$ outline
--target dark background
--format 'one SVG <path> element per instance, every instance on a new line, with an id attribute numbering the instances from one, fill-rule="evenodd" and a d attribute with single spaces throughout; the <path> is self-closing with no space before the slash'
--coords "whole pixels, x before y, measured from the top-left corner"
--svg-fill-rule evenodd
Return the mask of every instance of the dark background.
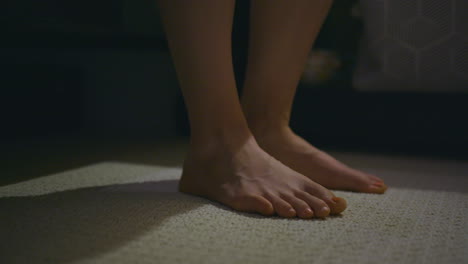
<path id="1" fill-rule="evenodd" d="M 106 0 L 99 1 L 81 0 L 60 1 L 56 0 L 5 0 L 0 5 L 0 20 L 2 39 L 0 44 L 1 144 L 12 149 L 26 141 L 71 138 L 114 141 L 131 140 L 163 140 L 177 136 L 188 137 L 189 131 L 186 111 L 154 1 Z M 468 94 L 449 93 L 356 92 L 350 83 L 362 27 L 360 20 L 350 17 L 350 9 L 356 1 L 336 1 L 314 47 L 335 50 L 344 64 L 332 79 L 321 85 L 300 84 L 297 91 L 291 123 L 294 130 L 317 146 L 329 149 L 430 156 L 466 160 L 468 147 Z M 233 34 L 233 54 L 237 83 L 243 79 L 247 47 L 249 1 L 237 0 Z"/>

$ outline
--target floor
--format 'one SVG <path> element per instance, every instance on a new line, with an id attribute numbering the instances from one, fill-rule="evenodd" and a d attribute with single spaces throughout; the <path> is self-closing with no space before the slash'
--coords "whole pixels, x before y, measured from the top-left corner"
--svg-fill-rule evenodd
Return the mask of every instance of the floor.
<path id="1" fill-rule="evenodd" d="M 3 178 L 0 187 L 0 234 L 0 258 L 7 263 L 176 263 L 379 263 L 468 263 L 468 162 L 461 161 L 370 153 L 329 152 L 338 159 L 354 167 L 375 173 L 384 179 L 389 186 L 387 193 L 381 195 L 334 191 L 348 201 L 348 208 L 342 215 L 321 220 L 286 219 L 277 217 L 262 217 L 256 214 L 240 213 L 210 200 L 177 192 L 177 186 L 184 154 L 187 148 L 187 139 L 166 139 L 159 141 L 141 141 L 89 140 L 56 140 L 52 142 L 26 142 L 9 149 L 2 159 Z"/>
<path id="2" fill-rule="evenodd" d="M 97 163 L 113 161 L 137 164 L 156 165 L 172 167 L 181 167 L 188 147 L 189 139 L 184 137 L 172 137 L 155 140 L 151 139 L 123 139 L 84 137 L 63 137 L 59 138 L 23 141 L 3 145 L 0 154 L 0 166 L 3 174 L 0 180 L 0 186 L 22 181 Z M 459 160 L 448 158 L 438 158 L 434 155 L 420 156 L 396 154 L 326 150 L 331 155 L 348 165 L 360 168 L 368 168 L 372 170 L 394 170 L 394 164 L 398 164 L 398 169 L 403 169 L 419 175 L 428 172 L 440 172 L 449 171 L 462 173 L 452 173 L 458 180 L 466 182 L 468 178 L 467 160 Z M 385 179 L 390 186 L 394 184 L 399 185 L 417 184 L 419 188 L 435 189 L 438 185 L 431 181 L 420 181 L 414 176 L 406 179 L 393 175 L 391 179 Z M 468 181 L 466 185 L 451 184 L 450 188 L 455 191 L 465 191 L 468 186 Z"/>
<path id="3" fill-rule="evenodd" d="M 184 156 L 188 143 L 188 139 L 179 137 L 159 139 L 155 140 L 151 139 L 114 139 L 104 138 L 68 136 L 64 137 L 49 139 L 35 139 L 19 141 L 3 145 L 0 154 L 0 166 L 2 170 L 2 176 L 0 179 L 0 185 L 4 185 L 22 181 L 54 173 L 72 169 L 104 161 L 117 161 L 152 165 L 173 166 L 180 166 L 183 164 Z"/>

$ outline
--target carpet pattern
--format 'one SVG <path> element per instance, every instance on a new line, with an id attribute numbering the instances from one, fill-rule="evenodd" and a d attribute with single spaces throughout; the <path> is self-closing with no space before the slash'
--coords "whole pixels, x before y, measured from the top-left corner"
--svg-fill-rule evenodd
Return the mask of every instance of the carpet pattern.
<path id="1" fill-rule="evenodd" d="M 348 200 L 348 208 L 342 215 L 321 220 L 286 219 L 237 212 L 215 202 L 177 192 L 177 182 L 181 173 L 181 168 L 174 168 L 109 162 L 89 166 L 10 185 L 0 187 L 0 263 L 253 263 L 468 263 L 467 226 L 468 192 L 439 189 L 418 189 L 413 185 L 409 188 L 399 187 L 389 188 L 386 194 L 380 195 L 335 191 L 336 194 Z M 458 182 L 440 180 L 438 188 L 446 182 L 453 185 Z M 393 172 L 382 172 L 386 181 Z"/>

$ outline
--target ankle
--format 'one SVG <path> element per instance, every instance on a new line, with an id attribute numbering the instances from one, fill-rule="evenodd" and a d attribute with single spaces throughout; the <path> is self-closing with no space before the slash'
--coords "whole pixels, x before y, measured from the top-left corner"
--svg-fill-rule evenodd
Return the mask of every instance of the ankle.
<path id="1" fill-rule="evenodd" d="M 292 132 L 289 126 L 289 125 L 282 124 L 278 122 L 274 123 L 259 122 L 251 123 L 249 127 L 257 141 L 262 141 L 267 140 L 273 138 L 277 138 L 285 135 Z"/>
<path id="2" fill-rule="evenodd" d="M 198 156 L 211 156 L 216 155 L 221 152 L 224 153 L 234 153 L 242 146 L 247 142 L 253 139 L 254 141 L 254 137 L 250 130 L 246 127 L 241 127 L 237 128 L 223 129 L 208 132 L 210 133 L 192 133 L 190 141 L 190 152 Z"/>

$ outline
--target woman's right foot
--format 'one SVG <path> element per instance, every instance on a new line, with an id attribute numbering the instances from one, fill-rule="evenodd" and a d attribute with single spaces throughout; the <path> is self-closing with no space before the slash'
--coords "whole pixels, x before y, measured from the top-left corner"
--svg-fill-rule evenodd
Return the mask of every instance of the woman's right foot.
<path id="1" fill-rule="evenodd" d="M 332 192 L 285 165 L 271 156 L 260 148 L 252 135 L 247 140 L 232 147 L 220 144 L 213 148 L 201 147 L 191 147 L 184 162 L 182 177 L 179 183 L 179 191 L 207 198 L 221 203 L 239 211 L 259 213 L 267 216 L 276 214 L 282 217 L 298 217 L 302 218 L 325 217 L 331 214 L 338 214 L 346 209 L 346 202 L 343 198 L 335 197 Z"/>

